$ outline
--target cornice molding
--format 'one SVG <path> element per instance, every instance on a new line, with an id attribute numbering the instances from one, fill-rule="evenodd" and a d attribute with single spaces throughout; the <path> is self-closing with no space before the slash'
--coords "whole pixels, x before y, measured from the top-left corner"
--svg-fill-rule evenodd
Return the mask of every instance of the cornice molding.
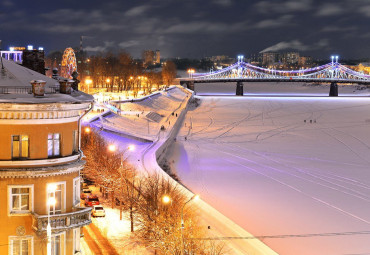
<path id="1" fill-rule="evenodd" d="M 22 124 L 34 122 L 34 120 L 42 120 L 41 123 L 47 122 L 47 120 L 52 120 L 55 124 L 55 120 L 59 120 L 59 123 L 75 121 L 79 117 L 83 114 L 83 112 L 89 108 L 90 103 L 72 104 L 55 103 L 53 104 L 18 104 L 0 103 L 0 124 Z M 10 123 L 9 120 L 15 121 Z"/>
<path id="2" fill-rule="evenodd" d="M 53 176 L 66 175 L 71 173 L 78 172 L 84 168 L 85 161 L 79 160 L 79 161 L 72 163 L 59 166 L 42 167 L 34 168 L 10 168 L 4 169 L 6 168 L 0 168 L 0 179 L 13 178 L 33 178 L 48 177 Z"/>

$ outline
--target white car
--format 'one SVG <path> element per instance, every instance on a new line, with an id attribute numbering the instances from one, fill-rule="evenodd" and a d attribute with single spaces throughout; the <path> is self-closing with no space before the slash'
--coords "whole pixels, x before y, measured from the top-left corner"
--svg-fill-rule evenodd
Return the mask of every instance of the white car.
<path id="1" fill-rule="evenodd" d="M 103 207 L 104 206 L 98 205 L 94 205 L 92 211 L 92 216 L 95 217 L 105 217 L 105 211 Z"/>

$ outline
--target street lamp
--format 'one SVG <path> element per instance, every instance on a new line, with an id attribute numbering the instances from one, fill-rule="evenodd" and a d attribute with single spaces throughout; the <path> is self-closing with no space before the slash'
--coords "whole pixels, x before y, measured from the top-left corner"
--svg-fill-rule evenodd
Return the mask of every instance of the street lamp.
<path id="1" fill-rule="evenodd" d="M 86 127 L 85 130 L 86 133 L 90 133 L 91 130 L 90 127 Z"/>
<path id="2" fill-rule="evenodd" d="M 171 198 L 167 195 L 164 195 L 162 198 L 162 202 L 165 204 L 167 204 L 171 202 Z"/>
<path id="3" fill-rule="evenodd" d="M 85 78 L 85 83 L 87 86 L 87 93 L 89 93 L 89 88 L 93 81 L 91 79 L 87 78 L 86 80 Z"/>
<path id="4" fill-rule="evenodd" d="M 181 244 L 182 246 L 181 251 L 181 255 L 185 254 L 184 253 L 184 238 L 183 233 L 184 225 L 183 212 L 184 208 L 189 202 L 193 200 L 197 200 L 199 197 L 199 195 L 195 194 L 182 206 L 181 213 Z"/>
<path id="5" fill-rule="evenodd" d="M 189 74 L 189 78 L 193 78 L 192 77 L 195 72 L 195 70 L 193 69 L 188 69 L 188 71 L 187 71 Z"/>
<path id="6" fill-rule="evenodd" d="M 116 145 L 112 144 L 111 143 L 108 147 L 108 150 L 111 152 L 115 152 L 117 148 L 116 149 Z"/>
<path id="7" fill-rule="evenodd" d="M 132 144 L 128 146 L 128 150 L 130 151 L 134 151 L 135 149 L 135 145 Z"/>
<path id="8" fill-rule="evenodd" d="M 51 255 L 51 233 L 50 216 L 50 207 L 55 205 L 56 203 L 55 197 L 49 197 L 47 200 L 48 221 L 47 228 L 47 255 Z M 47 190 L 48 190 L 48 194 L 53 193 L 56 191 L 56 185 L 54 184 L 49 184 Z"/>

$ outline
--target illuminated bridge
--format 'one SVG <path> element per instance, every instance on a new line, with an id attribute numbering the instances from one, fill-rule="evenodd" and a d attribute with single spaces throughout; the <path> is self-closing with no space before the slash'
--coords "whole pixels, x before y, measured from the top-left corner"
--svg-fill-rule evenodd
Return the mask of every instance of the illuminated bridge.
<path id="1" fill-rule="evenodd" d="M 361 84 L 370 85 L 370 75 L 366 75 L 355 71 L 343 65 L 338 62 L 338 57 L 332 57 L 332 62 L 321 66 L 306 69 L 296 70 L 277 70 L 264 68 L 252 65 L 243 61 L 242 57 L 238 55 L 238 62 L 222 70 L 206 73 L 199 73 L 189 72 L 189 78 L 184 78 L 180 79 L 180 84 L 188 86 L 186 87 L 194 91 L 194 84 L 197 83 L 235 82 L 236 82 L 236 95 L 243 95 L 243 82 L 303 82 L 326 83 L 330 83 L 330 89 L 329 96 L 338 96 L 338 83 L 355 84 Z"/>

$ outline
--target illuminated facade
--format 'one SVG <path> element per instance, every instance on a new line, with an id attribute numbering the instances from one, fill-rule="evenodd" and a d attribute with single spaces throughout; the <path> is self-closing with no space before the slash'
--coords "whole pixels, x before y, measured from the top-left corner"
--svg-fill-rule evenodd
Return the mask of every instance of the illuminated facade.
<path id="1" fill-rule="evenodd" d="M 48 240 L 51 246 L 51 254 L 60 254 L 67 255 L 80 253 L 80 238 L 81 228 L 91 222 L 90 215 L 90 208 L 80 208 L 80 171 L 85 163 L 81 160 L 80 141 L 80 120 L 84 113 L 92 107 L 93 100 L 92 96 L 76 91 L 66 94 L 59 93 L 57 81 L 18 65 L 11 61 L 3 60 L 3 69 L 0 65 L 0 197 L 3 202 L 0 208 L 0 224 L 2 228 L 0 235 L 0 243 L 9 245 L 0 246 L 0 254 L 28 254 L 32 255 L 47 254 Z M 45 83 L 45 95 L 35 97 L 33 93 L 37 88 L 32 89 L 30 81 L 35 79 L 40 83 Z M 51 235 L 47 234 L 48 221 L 51 227 Z"/>
<path id="2" fill-rule="evenodd" d="M 152 51 L 154 50 L 144 50 L 142 54 L 143 62 L 145 66 L 151 65 L 160 64 L 160 50 Z"/>

